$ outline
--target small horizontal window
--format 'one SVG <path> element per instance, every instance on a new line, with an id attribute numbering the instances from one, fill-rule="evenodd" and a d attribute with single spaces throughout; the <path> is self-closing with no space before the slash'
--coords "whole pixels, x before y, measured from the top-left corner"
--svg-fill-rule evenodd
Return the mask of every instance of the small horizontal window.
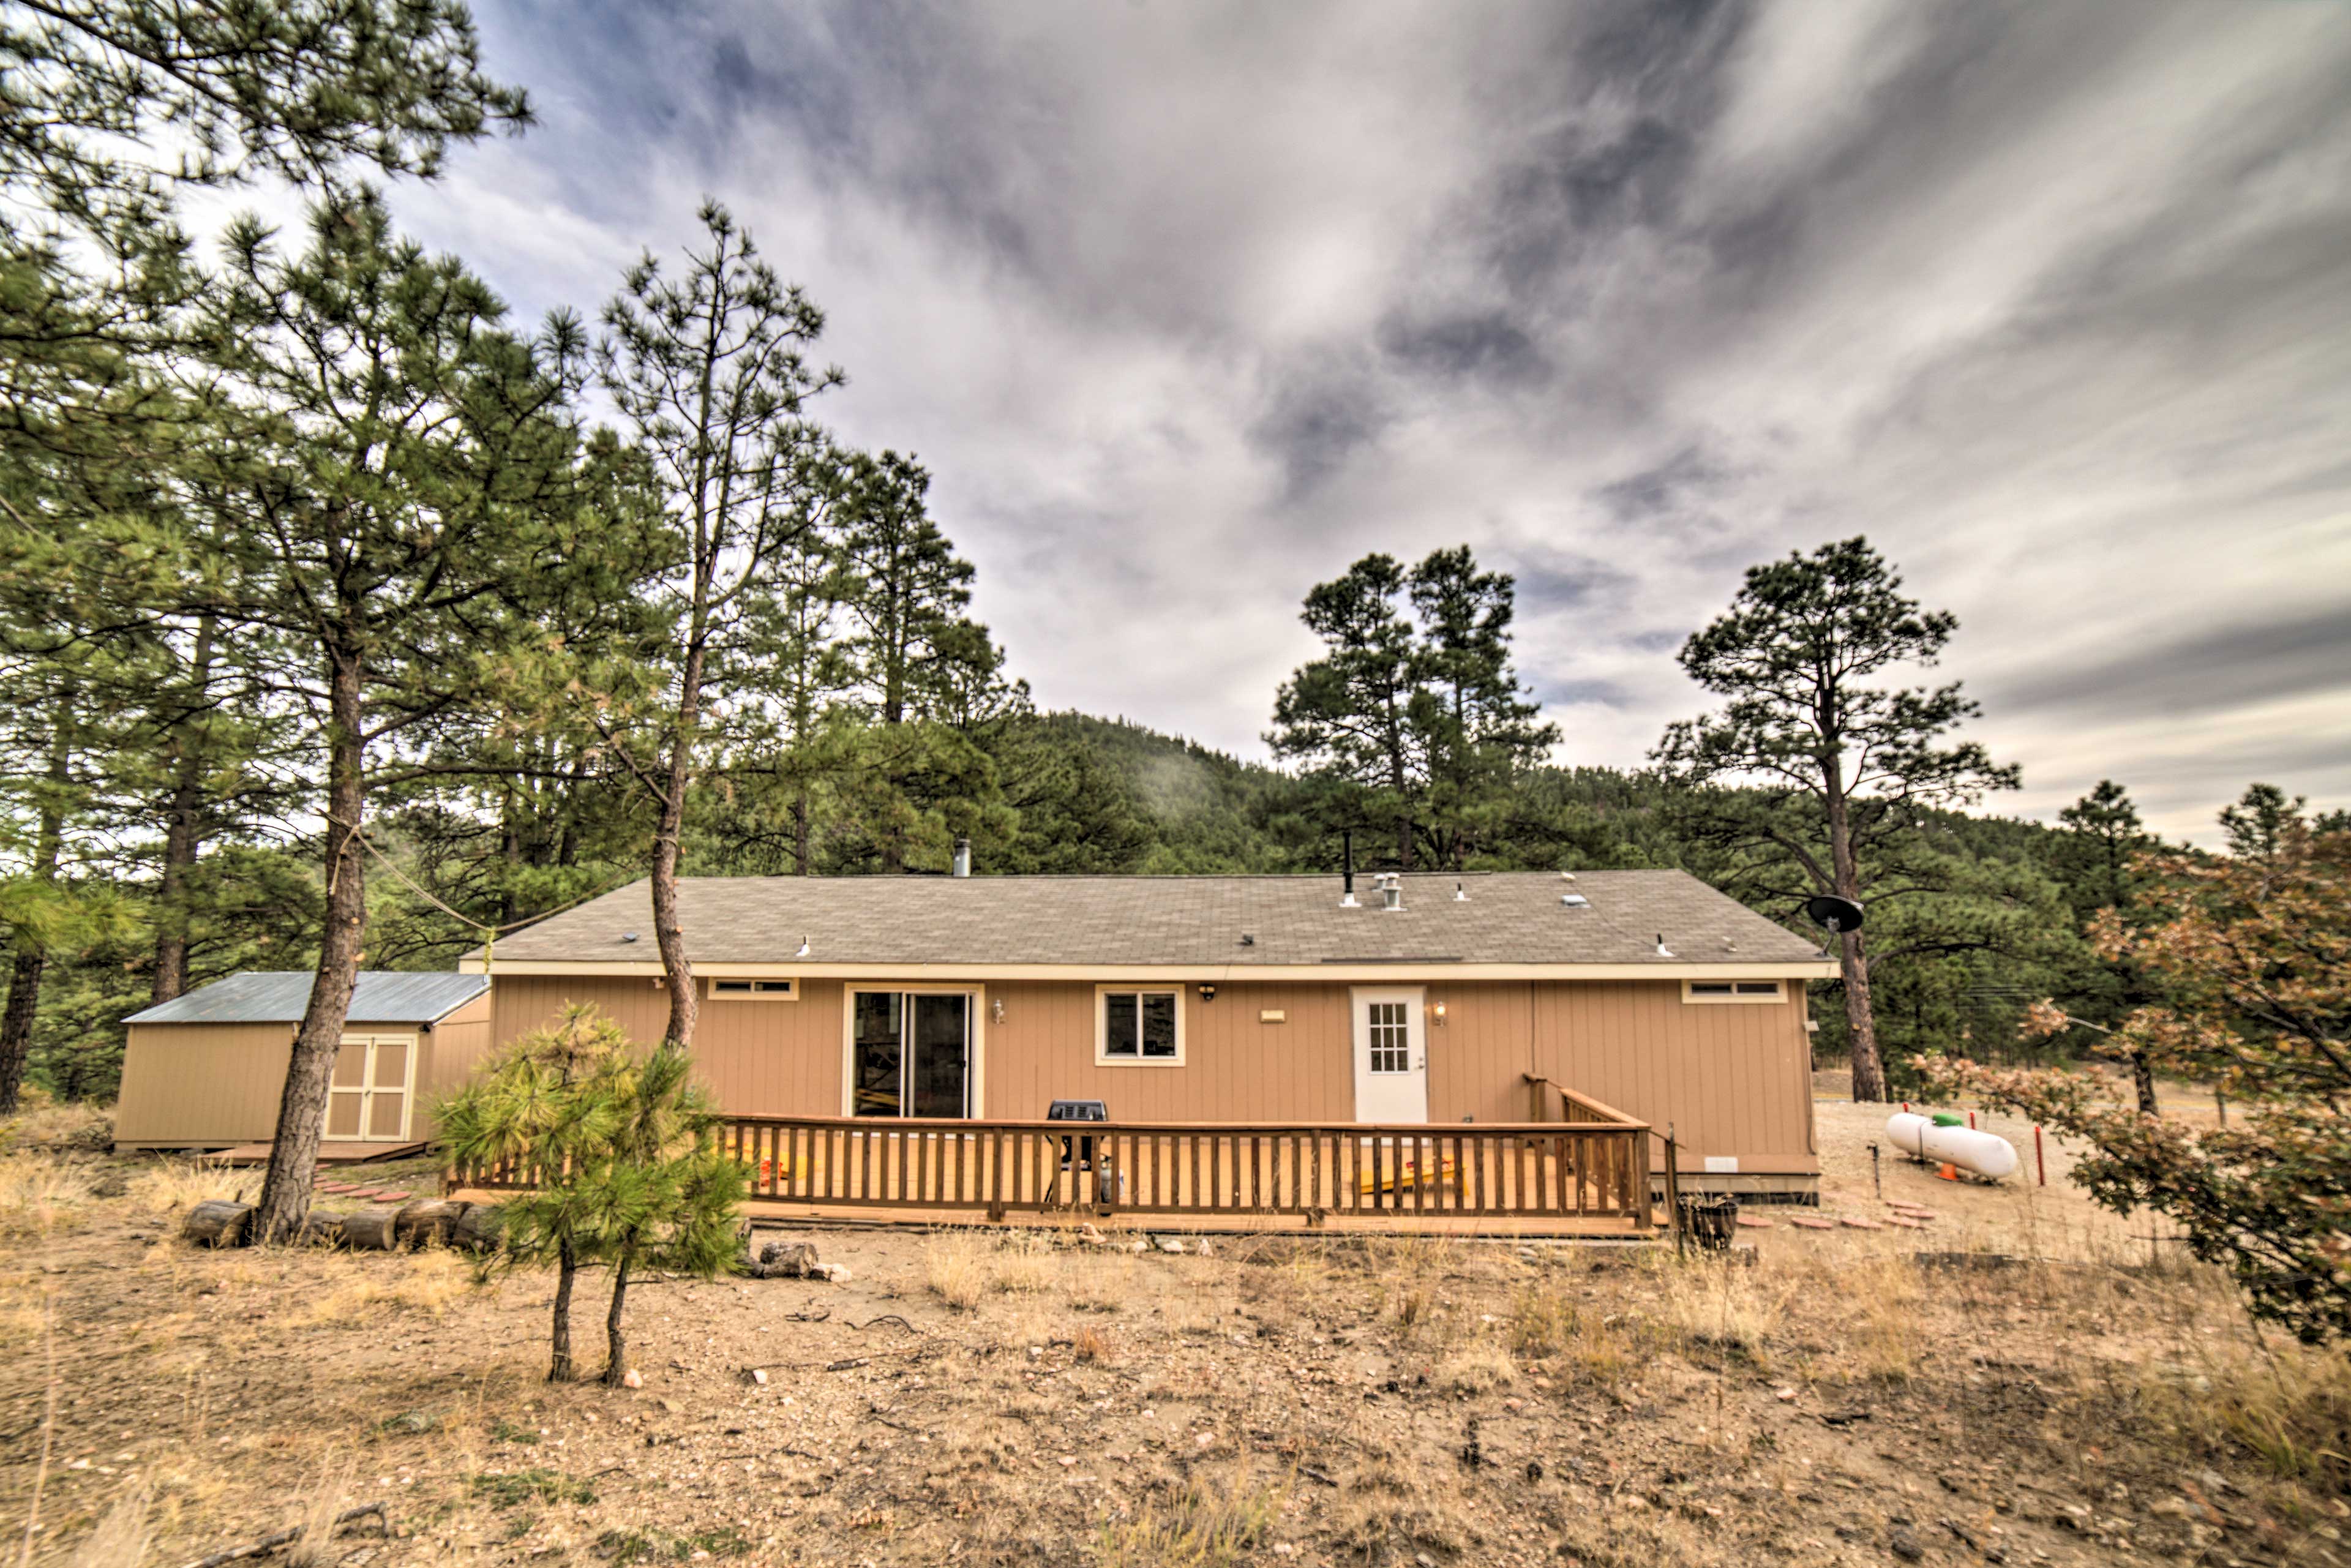
<path id="1" fill-rule="evenodd" d="M 708 982 L 708 996 L 715 999 L 747 999 L 798 1000 L 797 981 L 793 979 L 759 979 L 714 978 Z"/>
<path id="2" fill-rule="evenodd" d="M 1183 1055 L 1180 993 L 1174 989 L 1102 988 L 1098 992 L 1098 1063 L 1179 1065 Z"/>
<path id="3" fill-rule="evenodd" d="M 1695 1003 L 1777 1003 L 1784 1000 L 1784 982 L 1778 980 L 1690 981 L 1684 981 L 1684 1000 Z"/>

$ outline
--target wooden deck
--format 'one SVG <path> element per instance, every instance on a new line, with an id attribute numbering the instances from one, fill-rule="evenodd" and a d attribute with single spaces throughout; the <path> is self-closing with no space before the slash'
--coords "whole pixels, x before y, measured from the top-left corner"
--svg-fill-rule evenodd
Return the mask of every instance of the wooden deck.
<path id="1" fill-rule="evenodd" d="M 721 1144 L 747 1170 L 752 1216 L 925 1223 L 1069 1223 L 1111 1221 L 1209 1230 L 1331 1229 L 1648 1239 L 1655 1236 L 1645 1124 L 1625 1119 L 1495 1124 L 1427 1125 L 1143 1124 L 822 1118 L 733 1118 L 725 1125 Z M 537 1185 L 534 1171 L 509 1167 L 451 1171 L 451 1190 L 514 1190 Z"/>

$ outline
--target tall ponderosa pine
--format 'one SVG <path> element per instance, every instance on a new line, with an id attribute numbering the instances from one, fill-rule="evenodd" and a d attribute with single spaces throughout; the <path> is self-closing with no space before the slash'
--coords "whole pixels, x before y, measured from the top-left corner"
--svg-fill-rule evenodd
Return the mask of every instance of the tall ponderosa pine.
<path id="1" fill-rule="evenodd" d="M 802 484 L 819 433 L 802 418 L 805 402 L 842 378 L 806 358 L 823 328 L 823 314 L 798 288 L 785 286 L 723 206 L 706 202 L 700 212 L 705 241 L 673 279 L 650 254 L 626 273 L 622 291 L 606 306 L 598 354 L 601 382 L 653 465 L 676 533 L 677 548 L 653 591 L 670 625 L 658 654 L 660 685 L 595 692 L 586 711 L 606 749 L 651 803 L 654 817 L 650 871 L 653 924 L 671 1002 L 665 1041 L 682 1047 L 690 1043 L 698 1009 L 678 911 L 678 864 L 688 802 L 705 771 L 733 738 L 730 727 L 759 717 L 746 690 L 761 686 L 755 609 L 771 596 L 778 562 L 809 527 Z"/>
<path id="2" fill-rule="evenodd" d="M 1301 619 L 1326 643 L 1325 655 L 1301 667 L 1279 691 L 1269 742 L 1278 757 L 1305 760 L 1311 773 L 1340 791 L 1339 815 L 1383 826 L 1392 833 L 1397 867 L 1411 871 L 1424 839 L 1439 866 L 1458 869 L 1492 829 L 1492 810 L 1521 771 L 1540 760 L 1560 734 L 1527 699 L 1510 664 L 1510 630 L 1514 612 L 1514 580 L 1507 574 L 1480 572 L 1468 546 L 1437 550 L 1410 570 L 1384 553 L 1363 557 L 1343 577 L 1311 590 Z"/>
<path id="3" fill-rule="evenodd" d="M 834 470 L 837 555 L 847 631 L 841 651 L 854 679 L 850 700 L 870 723 L 854 747 L 846 787 L 852 810 L 883 872 L 903 872 L 918 847 L 944 859 L 948 841 L 959 835 L 995 840 L 1008 832 L 993 765 L 973 733 L 977 727 L 1026 706 L 1026 687 L 1007 687 L 1000 674 L 1002 656 L 984 626 L 967 615 L 973 571 L 927 511 L 928 473 L 909 455 L 852 454 Z"/>
<path id="4" fill-rule="evenodd" d="M 208 323 L 207 350 L 264 439 L 227 448 L 190 486 L 204 519 L 194 538 L 186 609 L 277 636 L 303 657 L 281 677 L 315 716 L 311 736 L 323 783 L 323 865 L 327 906 L 315 980 L 295 1040 L 256 1226 L 263 1239 L 288 1235 L 307 1211 L 331 1070 L 366 939 L 367 802 L 376 767 L 397 747 L 420 746 L 436 722 L 499 701 L 498 653 L 532 636 L 528 617 L 504 596 L 534 580 L 550 497 L 564 492 L 576 438 L 566 415 L 577 349 L 559 320 L 544 353 L 499 329 L 502 305 L 460 265 L 396 238 L 380 199 L 365 194 L 319 207 L 304 253 L 282 259 L 259 226 L 245 222 L 231 233 L 231 267 Z"/>
<path id="5" fill-rule="evenodd" d="M 1919 829 L 1925 809 L 1970 803 L 1987 790 L 2016 787 L 2017 769 L 1994 764 L 1979 743 L 1948 743 L 1949 732 L 1979 711 L 1957 683 L 1932 689 L 1891 688 L 1868 683 L 1895 665 L 1933 665 L 1957 624 L 1949 612 L 1927 612 L 1899 591 L 1900 580 L 1865 538 L 1856 538 L 1750 569 L 1728 612 L 1684 643 L 1678 661 L 1701 687 L 1729 699 L 1720 712 L 1671 726 L 1653 755 L 1684 789 L 1683 826 L 1698 839 L 1783 859 L 1811 890 L 1864 902 L 1925 847 Z M 1872 1009 L 1868 952 L 1861 931 L 1841 934 L 1841 967 L 1856 1100 L 1882 1100 L 1886 1087 Z M 1930 882 L 1910 881 L 1905 893 L 1923 891 Z"/>
<path id="6" fill-rule="evenodd" d="M 2059 858 L 2076 922 L 2085 929 L 2106 910 L 2126 924 L 2140 920 L 2139 897 L 2147 879 L 2139 862 L 2160 846 L 2147 831 L 2125 788 L 2112 780 L 2102 780 L 2090 793 L 2059 811 L 2059 820 L 2065 831 Z M 2096 971 L 2098 996 L 2071 999 L 2071 1009 L 2102 1030 L 2110 1030 L 2136 1009 L 2153 999 L 2139 975 L 2124 960 L 2108 959 Z M 2144 1051 L 2129 1051 L 2138 1109 L 2145 1114 L 2157 1114 L 2158 1108 L 2152 1065 Z"/>

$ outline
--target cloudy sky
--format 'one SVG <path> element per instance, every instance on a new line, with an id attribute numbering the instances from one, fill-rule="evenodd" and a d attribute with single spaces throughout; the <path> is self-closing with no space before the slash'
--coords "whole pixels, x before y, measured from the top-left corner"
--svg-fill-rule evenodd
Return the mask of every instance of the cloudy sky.
<path id="1" fill-rule="evenodd" d="M 667 5 L 617 0 L 479 3 L 492 68 L 532 89 L 542 123 L 525 138 L 463 152 L 442 184 L 394 198 L 414 232 L 464 254 L 523 310 L 597 303 L 640 249 L 675 250 L 704 193 L 724 199 L 830 314 L 827 348 L 852 380 L 822 410 L 848 441 L 914 450 L 934 469 L 935 513 L 979 570 L 978 604 L 1043 705 L 1121 715 L 1256 756 L 1276 685 L 1312 648 L 1295 614 L 1306 589 L 1373 549 L 1409 557 L 1459 540 L 1519 575 L 1523 674 L 1564 728 L 1562 760 L 1635 765 L 1667 721 L 1704 706 L 1671 655 L 1759 559 L 1865 531 L 1962 628 L 1945 663 L 1985 704 L 1978 733 L 2026 776 L 2002 809 L 2045 816 L 2107 775 L 2127 783 L 2159 828 L 2188 834 L 2255 777 L 2334 805 L 2351 802 L 2351 19 L 2337 5 L 1636 4 L 1128 3 Z"/>

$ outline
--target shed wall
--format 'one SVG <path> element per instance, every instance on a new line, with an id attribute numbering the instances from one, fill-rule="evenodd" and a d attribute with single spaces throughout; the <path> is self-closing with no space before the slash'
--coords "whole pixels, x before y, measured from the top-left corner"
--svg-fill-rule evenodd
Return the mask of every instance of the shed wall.
<path id="1" fill-rule="evenodd" d="M 227 1145 L 272 1139 L 289 1058 L 294 1025 L 283 1022 L 243 1024 L 130 1025 L 116 1115 L 117 1145 Z"/>

